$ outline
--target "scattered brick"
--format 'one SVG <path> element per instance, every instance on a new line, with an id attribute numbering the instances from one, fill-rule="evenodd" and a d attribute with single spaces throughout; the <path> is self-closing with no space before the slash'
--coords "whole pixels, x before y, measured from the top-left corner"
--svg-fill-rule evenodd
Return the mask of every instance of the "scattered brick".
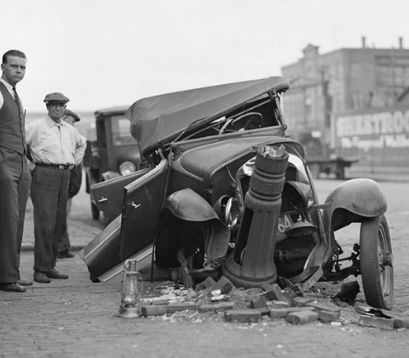
<path id="1" fill-rule="evenodd" d="M 167 305 L 143 305 L 141 308 L 141 315 L 146 317 L 149 316 L 159 316 L 167 314 Z"/>
<path id="2" fill-rule="evenodd" d="M 289 313 L 286 318 L 287 322 L 298 325 L 314 322 L 314 321 L 318 320 L 318 313 L 314 311 L 308 310 L 304 310 L 302 311 Z"/>
<path id="3" fill-rule="evenodd" d="M 317 311 L 323 311 L 336 312 L 340 313 L 341 310 L 340 307 L 333 304 L 328 303 L 310 302 L 305 305 L 308 307 L 312 307 Z"/>
<path id="4" fill-rule="evenodd" d="M 288 314 L 288 312 L 286 308 L 273 308 L 271 309 L 270 310 L 270 317 L 274 319 L 279 318 L 285 318 Z"/>
<path id="5" fill-rule="evenodd" d="M 340 318 L 340 313 L 341 312 L 319 310 L 321 311 L 318 311 L 318 319 L 323 322 L 327 323 L 331 322 L 336 321 Z"/>
<path id="6" fill-rule="evenodd" d="M 250 307 L 253 308 L 257 308 L 259 309 L 264 308 L 268 308 L 267 303 L 266 297 L 263 295 L 259 295 L 255 297 L 253 297 L 250 301 Z"/>
<path id="7" fill-rule="evenodd" d="M 274 283 L 275 284 L 270 284 L 266 286 L 265 287 L 265 295 L 267 299 L 273 301 L 273 300 L 280 301 L 286 301 L 286 300 L 281 289 L 278 284 Z"/>
<path id="8" fill-rule="evenodd" d="M 287 287 L 282 290 L 283 298 L 282 300 L 287 301 L 291 304 L 293 299 L 298 296 L 297 292 L 292 289 L 288 287 Z"/>
<path id="9" fill-rule="evenodd" d="M 302 297 L 298 296 L 300 297 L 294 297 L 292 300 L 292 305 L 298 307 L 306 306 L 309 303 L 311 303 L 315 301 L 315 299 L 311 297 Z"/>
<path id="10" fill-rule="evenodd" d="M 405 317 L 394 317 L 394 328 L 409 328 L 409 317 L 407 316 Z"/>
<path id="11" fill-rule="evenodd" d="M 191 310 L 197 310 L 199 307 L 199 305 L 193 302 L 185 302 L 181 303 L 172 303 L 167 306 L 167 312 L 168 314 L 172 314 L 178 311 Z"/>
<path id="12" fill-rule="evenodd" d="M 219 289 L 221 290 L 221 294 L 226 294 L 230 292 L 234 286 L 233 284 L 227 277 L 223 276 L 212 286 L 214 290 Z"/>
<path id="13" fill-rule="evenodd" d="M 216 282 L 213 278 L 209 277 L 208 276 L 205 280 L 199 283 L 195 286 L 195 290 L 196 292 L 199 291 L 204 290 L 204 289 L 213 287 L 216 283 Z"/>
<path id="14" fill-rule="evenodd" d="M 393 329 L 394 327 L 394 319 L 389 318 L 377 317 L 365 315 L 361 315 L 360 318 L 360 324 L 364 326 L 375 327 L 373 328 L 389 329 Z"/>
<path id="15" fill-rule="evenodd" d="M 256 309 L 246 309 L 244 310 L 229 310 L 225 312 L 225 321 L 230 322 L 248 323 L 257 322 L 261 320 L 262 316 L 260 311 Z"/>
<path id="16" fill-rule="evenodd" d="M 270 314 L 270 309 L 267 307 L 263 308 L 259 308 L 257 309 L 261 312 L 262 316 L 269 316 Z"/>
<path id="17" fill-rule="evenodd" d="M 314 311 L 314 308 L 312 307 L 305 306 L 303 307 L 290 307 L 286 309 L 288 313 L 298 312 L 305 311 Z"/>
<path id="18" fill-rule="evenodd" d="M 228 310 L 232 310 L 234 307 L 234 302 L 221 302 L 219 303 L 213 304 L 209 304 L 201 305 L 200 307 L 200 311 L 203 312 L 208 312 L 210 311 L 215 312 L 219 312 Z"/>
<path id="19" fill-rule="evenodd" d="M 271 308 L 287 308 L 291 305 L 286 301 L 272 301 L 272 303 L 270 305 Z"/>

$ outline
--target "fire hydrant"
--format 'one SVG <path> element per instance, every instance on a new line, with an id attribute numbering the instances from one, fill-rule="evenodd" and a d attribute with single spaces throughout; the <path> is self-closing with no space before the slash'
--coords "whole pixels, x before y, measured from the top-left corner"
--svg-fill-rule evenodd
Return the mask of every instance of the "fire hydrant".
<path id="1" fill-rule="evenodd" d="M 251 177 L 248 191 L 245 196 L 245 209 L 234 250 L 228 256 L 224 265 L 224 273 L 235 285 L 243 287 L 257 287 L 267 283 L 271 283 L 277 281 L 277 274 L 274 259 L 274 255 L 278 223 L 281 207 L 281 196 L 285 181 L 285 175 L 289 156 L 283 145 L 279 147 L 262 147 L 256 152 L 255 169 Z"/>

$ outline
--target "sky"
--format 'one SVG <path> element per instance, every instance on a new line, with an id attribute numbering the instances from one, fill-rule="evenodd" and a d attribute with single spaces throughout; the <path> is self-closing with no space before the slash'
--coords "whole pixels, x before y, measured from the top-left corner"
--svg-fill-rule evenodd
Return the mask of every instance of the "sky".
<path id="1" fill-rule="evenodd" d="M 27 111 L 45 111 L 43 100 L 48 92 L 61 92 L 70 98 L 69 108 L 79 111 L 91 111 L 119 105 L 130 105 L 138 99 L 164 93 L 224 83 L 235 82 L 281 75 L 281 67 L 298 61 L 302 56 L 302 50 L 309 44 L 318 46 L 321 54 L 344 48 L 360 48 L 364 36 L 368 46 L 380 48 L 398 48 L 398 38 L 403 36 L 403 46 L 409 49 L 409 0 L 156 0 L 0 0 L 0 55 L 10 49 L 19 49 L 27 55 L 27 71 L 18 88 Z"/>

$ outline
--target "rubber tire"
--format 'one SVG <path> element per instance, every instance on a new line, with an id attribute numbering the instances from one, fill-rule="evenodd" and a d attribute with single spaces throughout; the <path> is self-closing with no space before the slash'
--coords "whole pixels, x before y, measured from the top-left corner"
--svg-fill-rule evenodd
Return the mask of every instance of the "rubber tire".
<path id="1" fill-rule="evenodd" d="M 91 203 L 91 207 L 92 217 L 94 220 L 98 220 L 100 216 L 100 212 L 96 205 L 92 202 Z"/>
<path id="2" fill-rule="evenodd" d="M 369 305 L 373 307 L 388 310 L 392 309 L 393 299 L 393 291 L 394 281 L 393 264 L 384 266 L 381 261 L 381 257 L 382 253 L 388 252 L 392 255 L 392 248 L 388 225 L 385 216 L 383 215 L 374 218 L 366 219 L 361 223 L 360 234 L 360 264 L 363 288 L 366 300 Z"/>

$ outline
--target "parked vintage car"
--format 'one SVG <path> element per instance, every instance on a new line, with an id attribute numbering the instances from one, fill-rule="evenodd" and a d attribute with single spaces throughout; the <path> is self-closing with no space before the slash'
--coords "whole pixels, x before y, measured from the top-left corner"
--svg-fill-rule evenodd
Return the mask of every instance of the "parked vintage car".
<path id="1" fill-rule="evenodd" d="M 280 76 L 263 79 L 202 88 L 144 98 L 134 103 L 125 113 L 131 122 L 131 133 L 137 140 L 143 157 L 151 164 L 147 167 L 128 175 L 108 180 L 92 186 L 92 194 L 99 209 L 117 217 L 81 253 L 93 281 L 105 281 L 119 276 L 124 259 L 133 258 L 142 266 L 151 265 L 152 270 L 177 268 L 183 283 L 191 287 L 210 275 L 216 276 L 225 275 L 237 286 L 252 287 L 274 282 L 302 291 L 308 289 L 319 280 L 342 280 L 351 275 L 361 275 L 367 303 L 378 308 L 391 308 L 393 298 L 393 273 L 391 241 L 385 215 L 387 203 L 376 182 L 365 178 L 348 180 L 340 184 L 327 198 L 323 205 L 318 202 L 311 174 L 306 164 L 302 144 L 286 136 L 286 125 L 280 103 L 289 86 Z M 357 236 L 357 242 L 349 252 L 343 250 L 334 233 L 352 223 L 360 223 L 360 232 Z"/>
<path id="2" fill-rule="evenodd" d="M 95 135 L 91 136 L 87 143 L 87 149 L 84 158 L 84 164 L 86 176 L 86 192 L 90 193 L 91 186 L 102 181 L 106 181 L 115 177 L 126 175 L 136 171 L 140 169 L 141 159 L 137 142 L 130 132 L 130 121 L 125 117 L 125 113 L 128 107 L 121 106 L 98 110 L 94 113 L 95 119 Z M 90 194 L 92 218 L 97 219 L 100 217 L 100 211 Z"/>

